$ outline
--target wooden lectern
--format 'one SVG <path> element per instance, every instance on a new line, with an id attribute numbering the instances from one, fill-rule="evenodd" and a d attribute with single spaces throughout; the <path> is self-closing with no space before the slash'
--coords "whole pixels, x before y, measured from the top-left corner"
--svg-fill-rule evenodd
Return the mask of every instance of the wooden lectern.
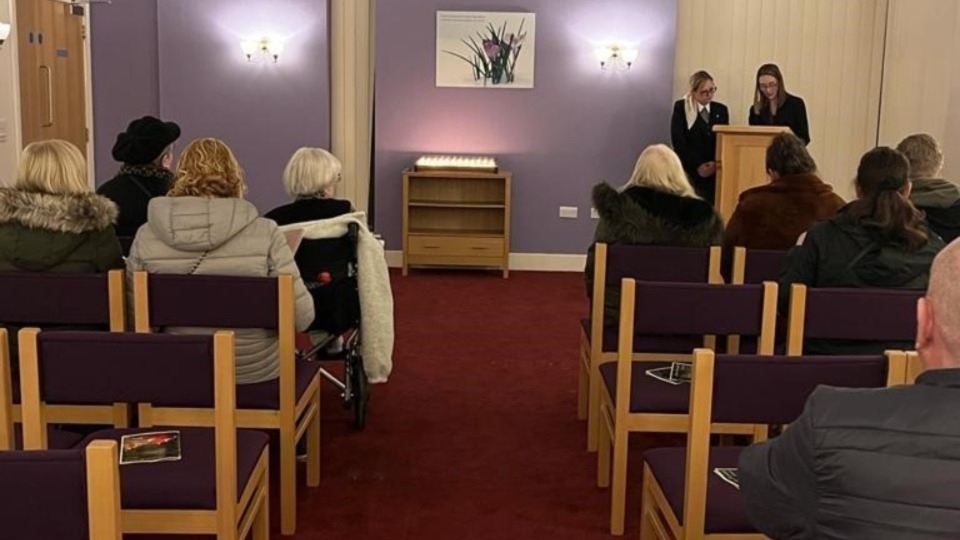
<path id="1" fill-rule="evenodd" d="M 777 126 L 740 126 L 718 125 L 713 128 L 717 135 L 716 162 L 716 199 L 713 204 L 725 221 L 729 220 L 735 209 L 741 192 L 755 186 L 762 185 L 769 182 L 766 170 L 765 154 L 770 142 L 777 134 L 790 131 L 789 127 Z"/>

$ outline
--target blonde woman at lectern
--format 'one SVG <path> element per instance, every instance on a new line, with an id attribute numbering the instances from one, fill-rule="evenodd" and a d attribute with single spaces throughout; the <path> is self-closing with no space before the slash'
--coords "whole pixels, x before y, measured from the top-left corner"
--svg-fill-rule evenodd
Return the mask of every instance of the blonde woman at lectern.
<path id="1" fill-rule="evenodd" d="M 717 87 L 711 75 L 705 71 L 698 71 L 690 77 L 688 93 L 674 104 L 671 126 L 671 139 L 674 150 L 683 164 L 683 168 L 696 191 L 701 197 L 710 203 L 714 203 L 716 166 L 715 159 L 716 137 L 712 126 L 729 124 L 729 114 L 726 106 L 713 100 Z"/>

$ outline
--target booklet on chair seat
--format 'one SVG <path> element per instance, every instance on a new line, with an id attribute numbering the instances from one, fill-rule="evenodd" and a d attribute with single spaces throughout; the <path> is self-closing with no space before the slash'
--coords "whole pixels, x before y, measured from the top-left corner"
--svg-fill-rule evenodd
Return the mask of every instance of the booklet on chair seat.
<path id="1" fill-rule="evenodd" d="M 646 370 L 646 375 L 658 380 L 674 385 L 678 385 L 690 382 L 692 369 L 691 364 L 682 362 L 672 362 L 671 365 L 652 369 Z"/>
<path id="2" fill-rule="evenodd" d="M 739 490 L 738 468 L 715 468 L 714 473 L 718 475 L 722 479 Z"/>
<path id="3" fill-rule="evenodd" d="M 295 255 L 305 235 L 305 230 L 302 228 L 294 228 L 292 229 L 282 230 L 292 253 Z"/>
<path id="4" fill-rule="evenodd" d="M 163 431 L 161 432 L 140 433 L 122 436 L 120 444 L 120 464 L 149 463 L 164 461 L 181 460 L 181 454 L 180 431 Z"/>

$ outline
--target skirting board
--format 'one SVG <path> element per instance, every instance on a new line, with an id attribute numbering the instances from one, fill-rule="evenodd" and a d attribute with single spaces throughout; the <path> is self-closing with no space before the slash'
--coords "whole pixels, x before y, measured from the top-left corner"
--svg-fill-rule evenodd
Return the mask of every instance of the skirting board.
<path id="1" fill-rule="evenodd" d="M 528 253 L 510 253 L 509 270 L 527 271 L 583 272 L 586 260 L 586 254 L 550 254 Z M 403 251 L 389 250 L 386 253 L 386 259 L 389 267 L 396 268 L 402 267 Z"/>

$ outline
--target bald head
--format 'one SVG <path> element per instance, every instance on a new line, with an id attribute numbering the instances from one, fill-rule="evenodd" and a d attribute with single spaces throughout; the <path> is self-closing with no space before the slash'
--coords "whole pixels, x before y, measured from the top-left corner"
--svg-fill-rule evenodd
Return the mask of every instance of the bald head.
<path id="1" fill-rule="evenodd" d="M 946 357 L 944 361 L 955 366 L 960 366 L 960 309 L 956 309 L 960 304 L 960 240 L 952 242 L 937 255 L 932 265 L 929 284 L 926 299 L 933 313 L 931 329 L 934 333 L 934 339 L 940 340 Z"/>

